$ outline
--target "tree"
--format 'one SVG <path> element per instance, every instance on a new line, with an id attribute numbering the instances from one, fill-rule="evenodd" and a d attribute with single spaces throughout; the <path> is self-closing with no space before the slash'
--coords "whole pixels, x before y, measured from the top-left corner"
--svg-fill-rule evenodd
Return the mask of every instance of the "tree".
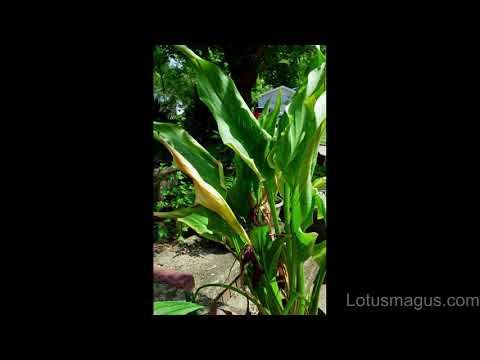
<path id="1" fill-rule="evenodd" d="M 265 49 L 265 45 L 243 45 L 233 44 L 224 44 L 223 46 L 225 57 L 230 69 L 231 76 L 240 93 L 248 106 L 253 106 L 251 93 L 256 84 L 258 73 L 258 67 L 262 56 Z"/>
<path id="2" fill-rule="evenodd" d="M 160 118 L 164 121 L 177 122 L 182 119 L 177 114 L 177 109 L 180 105 L 185 108 L 190 106 L 195 92 L 194 84 L 186 66 L 182 63 L 182 59 L 178 57 L 170 46 L 163 45 L 155 47 L 154 54 L 154 113 L 154 118 Z"/>
<path id="3" fill-rule="evenodd" d="M 309 63 L 314 53 L 315 49 L 313 45 L 268 45 L 261 59 L 259 70 L 259 75 L 269 84 L 274 88 L 283 85 L 292 88 L 299 87 L 301 79 L 303 79 Z"/>
<path id="4" fill-rule="evenodd" d="M 304 75 L 315 49 L 313 45 L 248 45 L 224 43 L 211 45 L 201 44 L 188 44 L 190 48 L 199 55 L 218 65 L 226 74 L 231 76 L 237 88 L 249 107 L 253 106 L 261 94 L 273 88 L 283 85 L 294 88 L 299 86 L 299 81 Z M 154 68 L 155 118 L 161 118 L 165 121 L 174 122 L 181 122 L 182 126 L 204 145 L 216 129 L 215 122 L 209 110 L 199 98 L 195 87 L 196 81 L 194 73 L 190 63 L 170 45 L 161 45 L 154 48 Z M 177 108 L 181 104 L 185 112 L 181 115 L 177 115 Z"/>

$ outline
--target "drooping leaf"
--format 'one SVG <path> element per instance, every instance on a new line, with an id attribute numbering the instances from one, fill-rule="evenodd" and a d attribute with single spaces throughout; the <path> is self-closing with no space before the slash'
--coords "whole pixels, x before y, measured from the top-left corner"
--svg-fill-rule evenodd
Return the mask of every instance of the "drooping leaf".
<path id="1" fill-rule="evenodd" d="M 224 144 L 234 150 L 261 180 L 272 176 L 273 171 L 268 165 L 266 159 L 267 146 L 272 136 L 262 129 L 238 91 L 233 81 L 222 72 L 218 66 L 201 58 L 183 44 L 174 46 L 186 55 L 192 63 L 196 71 L 198 93 L 200 98 L 208 107 L 216 120 L 221 138 Z"/>
<path id="2" fill-rule="evenodd" d="M 239 255 L 241 250 L 247 243 L 226 223 L 224 219 L 214 212 L 202 206 L 194 207 L 176 210 L 168 212 L 155 212 L 153 216 L 160 218 L 174 218 L 193 229 L 197 234 L 203 237 L 223 244 L 234 250 L 237 255 Z"/>
<path id="3" fill-rule="evenodd" d="M 172 148 L 183 156 L 189 163 L 194 164 L 196 170 L 199 174 L 207 183 L 213 187 L 224 197 L 226 194 L 226 187 L 224 183 L 223 166 L 220 161 L 216 159 L 200 144 L 183 129 L 181 127 L 168 123 L 161 123 L 155 122 L 153 127 L 154 131 L 154 138 L 158 143 L 162 144 L 168 148 Z"/>
<path id="4" fill-rule="evenodd" d="M 235 216 L 235 215 L 219 191 L 222 191 L 225 195 L 223 180 L 223 171 L 218 161 L 213 158 L 205 149 L 182 129 L 172 124 L 160 123 L 155 123 L 155 129 L 154 138 L 162 143 L 170 152 L 177 166 L 181 171 L 192 179 L 195 190 L 195 205 L 199 204 L 211 210 L 221 216 L 238 235 L 249 244 L 250 242 L 247 234 Z"/>
<path id="5" fill-rule="evenodd" d="M 179 209 L 167 212 L 155 212 L 153 213 L 154 217 L 160 218 L 175 219 L 180 217 L 184 217 L 196 211 L 196 208 L 192 207 L 193 208 L 187 208 Z"/>
<path id="6" fill-rule="evenodd" d="M 155 301 L 154 304 L 154 315 L 186 315 L 194 312 L 203 308 L 201 305 L 189 302 L 183 301 Z"/>

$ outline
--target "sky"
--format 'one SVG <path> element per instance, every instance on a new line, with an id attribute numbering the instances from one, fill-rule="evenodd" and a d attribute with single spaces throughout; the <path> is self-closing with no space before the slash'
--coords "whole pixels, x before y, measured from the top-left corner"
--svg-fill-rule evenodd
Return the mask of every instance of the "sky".
<path id="1" fill-rule="evenodd" d="M 182 68 L 182 64 L 176 60 L 172 57 L 169 57 L 169 66 L 172 67 Z"/>

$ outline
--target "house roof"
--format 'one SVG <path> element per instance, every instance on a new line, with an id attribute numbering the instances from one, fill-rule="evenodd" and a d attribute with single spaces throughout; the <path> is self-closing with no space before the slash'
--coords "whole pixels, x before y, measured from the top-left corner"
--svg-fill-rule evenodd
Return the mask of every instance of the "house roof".
<path id="1" fill-rule="evenodd" d="M 295 91 L 295 89 L 292 89 L 282 85 L 274 89 L 268 91 L 260 95 L 259 98 L 265 97 L 266 96 L 274 92 L 278 92 L 281 87 L 282 90 L 282 94 L 284 94 L 285 89 L 287 93 L 292 93 L 292 95 Z"/>
<path id="2" fill-rule="evenodd" d="M 281 104 L 281 108 L 280 113 L 283 113 L 286 104 L 288 103 L 295 92 L 295 89 L 292 89 L 285 86 L 281 86 L 274 89 L 268 91 L 259 96 L 257 104 L 258 108 L 263 108 L 271 98 L 270 109 L 273 110 L 276 99 L 281 89 L 281 98 L 282 96 Z"/>

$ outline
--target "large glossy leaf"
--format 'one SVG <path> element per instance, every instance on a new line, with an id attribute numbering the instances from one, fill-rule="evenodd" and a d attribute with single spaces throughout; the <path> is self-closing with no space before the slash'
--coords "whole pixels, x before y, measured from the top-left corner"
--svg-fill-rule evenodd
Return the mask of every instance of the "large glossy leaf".
<path id="1" fill-rule="evenodd" d="M 203 206 L 211 210 L 221 216 L 236 233 L 246 242 L 250 243 L 248 236 L 224 198 L 221 193 L 225 194 L 223 183 L 223 172 L 219 162 L 212 157 L 204 148 L 182 129 L 174 125 L 162 123 L 156 123 L 155 126 L 154 138 L 162 143 L 170 152 L 178 168 L 184 173 L 192 179 L 195 189 L 195 203 Z"/>
<path id="2" fill-rule="evenodd" d="M 284 245 L 284 238 L 278 237 L 272 241 L 269 235 L 269 227 L 265 225 L 253 229 L 249 234 L 256 254 L 258 254 L 266 277 L 270 282 L 275 275 L 277 268 L 278 260 Z"/>
<path id="3" fill-rule="evenodd" d="M 168 148 L 171 152 L 170 148 L 179 153 L 190 163 L 194 165 L 196 170 L 205 182 L 214 187 L 216 191 L 225 197 L 227 188 L 224 183 L 223 168 L 221 162 L 217 160 L 200 144 L 182 128 L 173 124 L 167 123 L 154 123 L 154 139 Z"/>
<path id="4" fill-rule="evenodd" d="M 257 196 L 259 186 L 259 182 L 258 178 L 252 170 L 240 159 L 238 155 L 235 155 L 234 160 L 236 175 L 235 180 L 227 195 L 227 201 L 233 210 L 237 215 L 247 219 L 250 214 L 251 209 L 255 207 L 258 201 Z"/>
<path id="5" fill-rule="evenodd" d="M 270 228 L 267 225 L 256 227 L 251 231 L 250 232 L 250 237 L 252 241 L 252 244 L 255 250 L 255 253 L 259 255 L 260 258 L 264 258 L 264 255 L 267 249 L 267 245 L 269 241 L 271 241 L 268 237 L 269 229 Z"/>
<path id="6" fill-rule="evenodd" d="M 307 146 L 301 152 L 301 158 L 304 159 L 304 164 L 299 168 L 297 177 L 295 180 L 295 185 L 292 200 L 292 229 L 296 235 L 295 238 L 299 240 L 300 250 L 300 257 L 304 259 L 308 258 L 312 247 L 317 236 L 316 232 L 307 234 L 302 231 L 313 223 L 314 198 L 314 189 L 312 185 L 312 176 L 314 165 L 316 161 L 317 153 L 322 128 L 319 126 L 310 140 Z"/>
<path id="7" fill-rule="evenodd" d="M 298 163 L 294 161 L 298 154 L 305 147 L 309 140 L 308 137 L 313 135 L 319 125 L 319 121 L 315 121 L 316 117 L 314 108 L 319 97 L 325 90 L 325 78 L 326 70 L 324 58 L 318 47 L 316 55 L 310 66 L 308 76 L 304 84 L 296 91 L 288 108 L 289 120 L 288 126 L 280 132 L 275 145 L 275 152 L 274 161 L 278 169 L 284 171 L 291 162 L 293 162 L 293 167 L 298 167 Z M 286 174 L 287 179 L 293 188 L 293 179 L 291 174 Z"/>
<path id="8" fill-rule="evenodd" d="M 260 123 L 263 129 L 272 136 L 274 136 L 274 134 L 275 128 L 279 118 L 278 116 L 280 111 L 282 97 L 281 88 L 280 88 L 278 93 L 276 99 L 275 105 L 273 111 L 269 112 L 267 112 L 263 117 L 263 113 L 262 112 L 262 117 Z M 266 106 L 270 106 L 270 98 Z"/>
<path id="9" fill-rule="evenodd" d="M 321 136 L 321 132 L 315 134 L 321 124 L 321 119 L 316 115 L 317 111 L 321 116 L 322 104 L 326 101 L 323 98 L 318 104 L 319 95 L 316 91 L 321 88 L 321 83 L 319 76 L 312 76 L 307 84 L 297 91 L 288 109 L 289 115 L 289 123 L 285 129 L 279 135 L 277 142 L 275 146 L 276 150 L 274 157 L 274 161 L 278 169 L 283 171 L 287 180 L 292 187 L 295 185 L 296 173 L 299 163 L 305 162 L 304 154 L 305 148 L 310 145 L 312 136 Z M 318 152 L 318 145 L 315 151 Z"/>
<path id="10" fill-rule="evenodd" d="M 319 142 L 322 134 L 325 130 L 324 123 L 326 119 L 326 91 L 320 95 L 324 80 L 321 69 L 315 69 L 310 72 L 307 83 L 298 91 L 289 107 L 289 116 L 292 120 L 287 127 L 280 135 L 276 144 L 277 150 L 273 161 L 283 173 L 284 180 L 288 182 L 292 189 L 291 214 L 291 228 L 295 235 L 296 245 L 298 249 L 299 259 L 303 262 L 311 253 L 317 233 L 304 233 L 304 229 L 312 223 L 312 219 L 314 207 L 313 199 L 312 175 L 316 164 Z"/>
<path id="11" fill-rule="evenodd" d="M 271 137 L 259 124 L 238 91 L 233 81 L 222 72 L 218 66 L 200 57 L 184 45 L 177 45 L 176 48 L 184 53 L 192 63 L 196 72 L 198 93 L 200 98 L 208 107 L 216 120 L 221 138 L 224 144 L 233 149 L 261 180 L 272 176 L 273 171 L 268 165 L 266 160 L 268 143 Z"/>
<path id="12" fill-rule="evenodd" d="M 189 302 L 183 301 L 155 301 L 154 304 L 154 315 L 186 315 L 194 312 L 203 308 L 201 305 Z"/>

